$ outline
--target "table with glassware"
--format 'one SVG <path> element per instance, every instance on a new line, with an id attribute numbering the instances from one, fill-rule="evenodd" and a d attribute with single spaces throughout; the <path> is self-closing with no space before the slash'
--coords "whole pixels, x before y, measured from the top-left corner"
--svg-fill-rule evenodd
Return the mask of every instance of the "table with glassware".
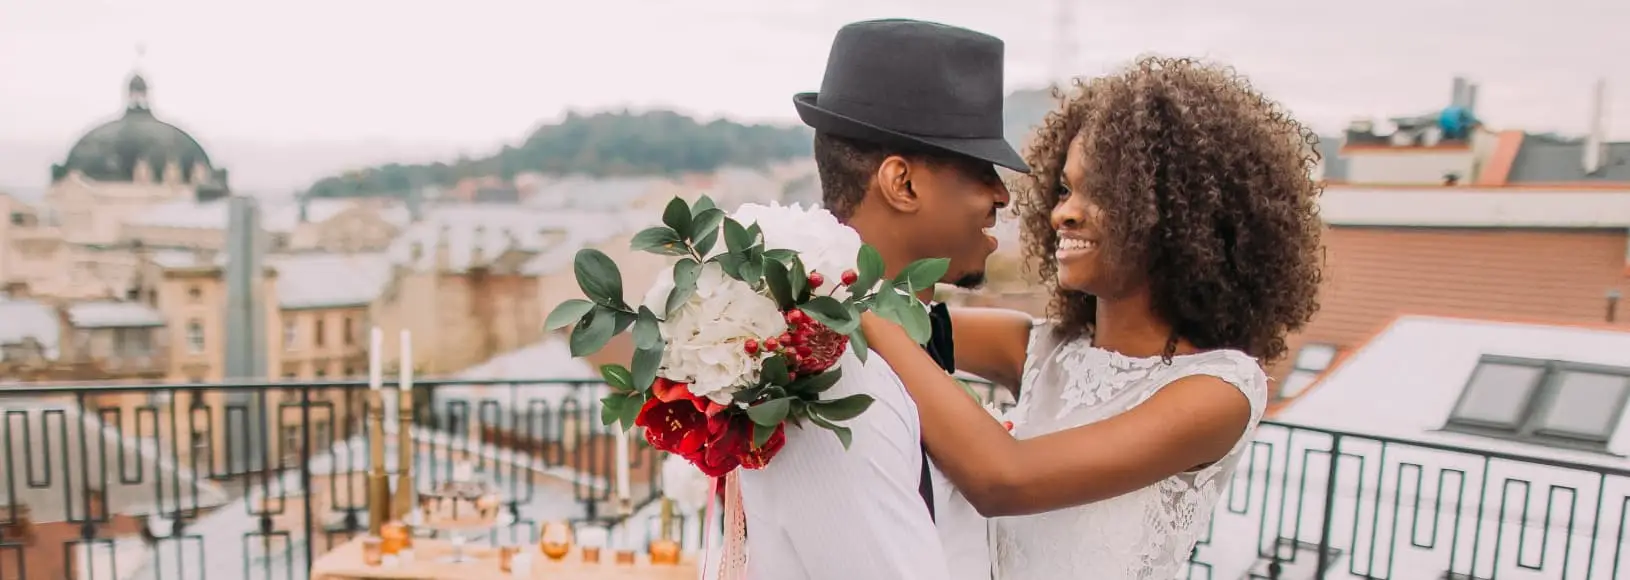
<path id="1" fill-rule="evenodd" d="M 585 561 L 583 547 L 573 546 L 558 560 L 550 558 L 536 545 L 511 548 L 515 552 L 487 546 L 467 546 L 462 549 L 466 556 L 462 562 L 447 562 L 445 557 L 454 550 L 446 541 L 416 539 L 411 550 L 384 557 L 370 566 L 363 540 L 359 539 L 340 546 L 317 559 L 311 571 L 311 580 L 417 580 L 582 579 L 586 580 L 613 579 L 692 580 L 699 574 L 695 562 L 685 558 L 674 564 L 652 564 L 650 555 L 586 548 L 591 552 L 601 552 L 595 562 Z"/>

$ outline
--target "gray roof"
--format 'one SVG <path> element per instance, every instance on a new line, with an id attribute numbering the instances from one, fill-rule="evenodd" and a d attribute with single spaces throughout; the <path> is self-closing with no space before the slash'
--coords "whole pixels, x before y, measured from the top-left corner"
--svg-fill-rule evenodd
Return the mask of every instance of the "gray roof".
<path id="1" fill-rule="evenodd" d="M 1339 154 L 1343 143 L 1340 137 L 1320 137 L 1318 148 L 1323 166 L 1323 178 L 1328 181 L 1345 181 L 1348 176 L 1348 161 Z"/>
<path id="2" fill-rule="evenodd" d="M 1585 141 L 1577 139 L 1561 139 L 1551 136 L 1530 134 L 1525 136 L 1507 178 L 1507 184 L 1532 183 L 1583 182 L 1630 182 L 1630 142 L 1608 143 L 1602 160 L 1603 168 L 1594 174 L 1586 174 L 1583 166 Z"/>
<path id="3" fill-rule="evenodd" d="M 341 254 L 315 254 L 296 254 L 273 257 L 268 260 L 277 273 L 276 280 L 279 306 L 286 309 L 332 308 L 360 306 L 372 303 L 387 285 L 392 274 L 392 265 L 383 253 Z"/>
<path id="4" fill-rule="evenodd" d="M 128 224 L 137 226 L 188 229 L 225 229 L 228 224 L 228 199 L 222 198 L 206 201 L 198 201 L 194 199 L 183 199 L 156 205 L 126 220 Z M 292 232 L 300 222 L 300 201 L 291 199 L 279 199 L 260 201 L 262 228 L 269 232 L 283 233 Z M 353 201 L 338 199 L 315 199 L 307 202 L 306 215 L 309 222 L 320 223 L 353 206 Z"/>
<path id="5" fill-rule="evenodd" d="M 581 247 L 614 238 L 637 227 L 655 223 L 656 216 L 644 216 L 648 212 L 575 210 L 562 208 L 542 208 L 508 204 L 441 205 L 428 212 L 421 221 L 404 230 L 386 249 L 392 263 L 420 271 L 432 269 L 436 263 L 438 245 L 446 244 L 448 252 L 448 268 L 455 272 L 462 272 L 475 265 L 477 259 L 490 260 L 511 249 L 539 254 L 522 268 L 527 274 L 544 274 L 570 262 L 571 256 Z"/>
<path id="6" fill-rule="evenodd" d="M 107 301 L 91 301 L 71 304 L 67 308 L 67 313 L 70 324 L 77 328 L 110 328 L 153 327 L 164 326 L 166 321 L 162 314 L 155 309 L 145 304 L 137 302 Z"/>
<path id="7" fill-rule="evenodd" d="M 1474 187 L 1374 188 L 1359 186 L 1327 188 L 1320 199 L 1320 215 L 1327 224 L 1342 226 L 1537 228 L 1601 228 L 1622 229 L 1630 226 L 1630 193 L 1617 191 L 1567 190 L 1520 191 L 1482 190 Z"/>
<path id="8" fill-rule="evenodd" d="M 215 253 L 211 256 L 199 252 L 184 250 L 160 250 L 149 253 L 149 260 L 160 267 L 166 269 L 178 269 L 224 267 L 226 263 L 226 255 L 223 251 Z"/>
<path id="9" fill-rule="evenodd" d="M 0 345 L 21 343 L 28 339 L 37 340 L 44 349 L 46 358 L 54 359 L 58 356 L 61 330 L 59 320 L 54 309 L 45 303 L 28 299 L 11 299 L 0 297 L 0 340 Z M 0 349 L 0 360 L 4 360 L 4 351 Z"/>

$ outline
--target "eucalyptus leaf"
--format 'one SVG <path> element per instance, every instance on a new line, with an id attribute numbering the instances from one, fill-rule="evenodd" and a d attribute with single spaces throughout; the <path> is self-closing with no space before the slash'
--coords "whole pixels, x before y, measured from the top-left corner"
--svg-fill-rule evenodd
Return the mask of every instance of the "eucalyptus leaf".
<path id="1" fill-rule="evenodd" d="M 894 279 L 894 283 L 899 284 L 904 283 L 914 292 L 931 288 L 945 276 L 949 266 L 949 258 L 931 258 L 916 261 L 906 266 Z"/>
<path id="2" fill-rule="evenodd" d="M 815 296 L 801 306 L 803 311 L 815 320 L 840 334 L 848 334 L 858 325 L 859 321 L 851 307 L 833 298 L 826 296 Z"/>
<path id="3" fill-rule="evenodd" d="M 643 392 L 651 387 L 654 383 L 659 370 L 665 346 L 659 342 L 655 347 L 648 349 L 636 349 L 633 354 L 632 359 L 631 382 L 635 390 Z"/>
<path id="4" fill-rule="evenodd" d="M 898 309 L 899 321 L 907 333 L 918 345 L 925 345 L 932 336 L 932 324 L 927 310 L 914 301 L 907 307 Z"/>
<path id="5" fill-rule="evenodd" d="M 642 409 L 645 402 L 646 398 L 641 392 L 633 392 L 626 395 L 625 401 L 620 409 L 620 416 L 621 428 L 625 431 L 633 429 L 639 413 Z"/>
<path id="6" fill-rule="evenodd" d="M 663 255 L 677 256 L 689 254 L 689 249 L 684 243 L 679 232 L 667 226 L 656 226 L 639 231 L 630 242 L 630 249 L 634 251 L 641 251 Z"/>
<path id="7" fill-rule="evenodd" d="M 764 252 L 766 258 L 781 262 L 785 265 L 790 263 L 790 261 L 798 255 L 795 251 L 787 249 L 769 249 Z"/>
<path id="8" fill-rule="evenodd" d="M 880 253 L 872 246 L 863 244 L 857 255 L 857 280 L 851 287 L 851 293 L 868 293 L 873 289 L 884 274 L 885 266 Z"/>
<path id="9" fill-rule="evenodd" d="M 696 284 L 702 269 L 701 264 L 690 258 L 682 258 L 674 264 L 673 271 L 674 288 L 670 291 L 665 304 L 664 318 L 673 316 L 675 312 L 679 308 L 693 296 L 696 289 Z"/>
<path id="10" fill-rule="evenodd" d="M 799 378 L 791 387 L 797 392 L 813 395 L 817 395 L 829 389 L 837 383 L 842 377 L 842 368 L 835 367 L 823 372 Z"/>
<path id="11" fill-rule="evenodd" d="M 761 247 L 762 243 L 762 227 L 756 222 L 746 227 L 749 243 L 748 248 Z"/>
<path id="12" fill-rule="evenodd" d="M 607 364 L 600 367 L 601 374 L 608 386 L 616 390 L 623 391 L 632 389 L 631 375 L 630 371 L 621 365 L 613 364 Z"/>
<path id="13" fill-rule="evenodd" d="M 745 256 L 746 250 L 751 246 L 753 242 L 746 228 L 734 219 L 725 218 L 723 222 L 724 236 L 727 250 L 732 254 Z"/>
<path id="14" fill-rule="evenodd" d="M 801 258 L 794 256 L 788 274 L 788 279 L 790 284 L 791 292 L 795 302 L 801 303 L 809 300 L 810 289 L 808 285 L 808 279 L 807 272 Z"/>
<path id="15" fill-rule="evenodd" d="M 676 196 L 667 205 L 662 216 L 663 223 L 677 233 L 688 234 L 692 219 L 692 211 L 690 205 L 681 198 Z"/>
<path id="16" fill-rule="evenodd" d="M 611 425 L 617 422 L 621 416 L 622 408 L 628 401 L 625 395 L 618 393 L 614 393 L 601 398 L 601 420 L 603 425 Z"/>
<path id="17" fill-rule="evenodd" d="M 741 271 L 743 265 L 745 261 L 745 257 L 734 253 L 728 253 L 717 256 L 716 261 L 724 273 L 735 279 L 745 281 Z"/>
<path id="18" fill-rule="evenodd" d="M 762 361 L 760 369 L 760 381 L 766 385 L 787 385 L 791 380 L 786 359 L 780 356 L 772 356 Z"/>
<path id="19" fill-rule="evenodd" d="M 869 344 L 866 339 L 864 333 L 857 330 L 848 334 L 849 338 L 849 349 L 857 358 L 862 363 L 866 362 L 870 351 Z"/>
<path id="20" fill-rule="evenodd" d="M 818 401 L 810 405 L 813 412 L 830 421 L 838 422 L 850 420 L 867 410 L 874 400 L 871 396 L 863 394 L 856 394 L 834 400 Z"/>
<path id="21" fill-rule="evenodd" d="M 577 252 L 574 259 L 574 272 L 577 282 L 587 298 L 597 304 L 616 309 L 628 310 L 623 298 L 623 283 L 619 269 L 609 256 L 596 249 L 586 248 Z"/>
<path id="22" fill-rule="evenodd" d="M 701 195 L 691 207 L 691 211 L 692 215 L 699 215 L 703 212 L 709 210 L 716 210 L 716 204 L 708 195 Z"/>
<path id="23" fill-rule="evenodd" d="M 764 447 L 776 431 L 776 426 L 767 426 L 754 424 L 753 429 L 753 445 L 754 449 L 760 449 Z"/>
<path id="24" fill-rule="evenodd" d="M 773 399 L 750 407 L 745 411 L 754 424 L 770 427 L 773 427 L 781 423 L 786 417 L 790 409 L 790 399 L 786 398 Z"/>
<path id="25" fill-rule="evenodd" d="M 615 323 L 613 329 L 613 336 L 623 333 L 628 330 L 633 323 L 638 319 L 634 313 L 617 310 L 612 312 Z"/>
<path id="26" fill-rule="evenodd" d="M 663 340 L 660 330 L 656 314 L 643 305 L 639 307 L 634 324 L 634 340 L 637 349 L 651 349 L 661 345 Z"/>
<path id="27" fill-rule="evenodd" d="M 552 331 L 569 326 L 577 322 L 594 308 L 593 302 L 581 299 L 568 299 L 556 307 L 547 317 L 545 323 L 546 330 Z"/>
<path id="28" fill-rule="evenodd" d="M 781 262 L 773 259 L 768 259 L 763 262 L 763 276 L 771 295 L 777 302 L 778 308 L 784 311 L 794 306 L 790 283 L 788 279 L 788 270 Z"/>
<path id="29" fill-rule="evenodd" d="M 572 356 L 578 358 L 598 352 L 615 334 L 615 316 L 618 312 L 602 306 L 597 306 L 575 326 L 569 339 L 569 348 Z"/>
<path id="30" fill-rule="evenodd" d="M 809 420 L 818 426 L 832 431 L 838 438 L 840 443 L 846 451 L 848 450 L 852 441 L 852 433 L 850 429 L 833 423 L 823 418 L 816 414 L 812 413 L 808 415 Z"/>
<path id="31" fill-rule="evenodd" d="M 716 242 L 720 232 L 720 225 L 727 215 L 721 210 L 712 207 L 705 209 L 699 209 L 693 208 L 693 217 L 690 226 L 690 237 L 697 252 L 704 256 L 711 251 Z"/>
<path id="32" fill-rule="evenodd" d="M 764 267 L 765 261 L 762 255 L 755 249 L 748 249 L 739 269 L 739 272 L 743 281 L 747 282 L 756 289 L 761 288 L 762 280 L 764 276 Z"/>

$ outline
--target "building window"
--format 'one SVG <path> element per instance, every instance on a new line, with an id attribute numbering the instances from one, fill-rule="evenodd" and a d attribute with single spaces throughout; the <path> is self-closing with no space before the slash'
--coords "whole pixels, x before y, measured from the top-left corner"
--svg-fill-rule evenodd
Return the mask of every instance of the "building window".
<path id="1" fill-rule="evenodd" d="M 285 425 L 282 429 L 282 450 L 287 462 L 293 462 L 298 461 L 301 444 L 301 433 L 299 425 Z"/>
<path id="2" fill-rule="evenodd" d="M 1485 356 L 1475 368 L 1449 418 L 1446 429 L 1574 447 L 1602 448 L 1613 435 L 1630 395 L 1630 369 L 1568 362 Z"/>
<path id="3" fill-rule="evenodd" d="M 297 334 L 298 328 L 297 321 L 293 320 L 284 321 L 283 336 L 284 347 L 286 351 L 293 351 L 297 350 Z"/>
<path id="4" fill-rule="evenodd" d="M 190 301 L 197 302 L 201 300 L 202 291 L 199 286 L 193 285 L 188 288 L 187 294 Z"/>
<path id="5" fill-rule="evenodd" d="M 1310 580 L 1320 578 L 1318 556 L 1319 549 L 1316 544 L 1287 538 L 1279 538 L 1273 554 L 1266 557 L 1259 556 L 1243 580 Z M 1343 551 L 1334 547 L 1326 547 L 1325 551 L 1326 557 L 1324 572 L 1330 572 L 1343 555 Z"/>
<path id="6" fill-rule="evenodd" d="M 1293 368 L 1287 375 L 1278 392 L 1279 398 L 1293 398 L 1305 391 L 1319 375 L 1328 370 L 1336 354 L 1336 349 L 1333 345 L 1320 343 L 1310 343 L 1302 346 L 1298 351 L 1293 363 Z"/>
<path id="7" fill-rule="evenodd" d="M 354 320 L 349 316 L 343 317 L 343 342 L 345 346 L 351 346 L 355 344 L 354 327 Z"/>
<path id="8" fill-rule="evenodd" d="M 325 421 L 322 421 L 313 423 L 313 430 L 314 448 L 321 450 L 327 448 L 332 444 L 331 435 L 331 428 L 329 423 Z"/>
<path id="9" fill-rule="evenodd" d="M 194 319 L 187 322 L 186 333 L 186 337 L 189 353 L 194 354 L 203 354 L 205 347 L 205 339 L 204 330 L 201 321 Z"/>
<path id="10" fill-rule="evenodd" d="M 323 320 L 320 318 L 314 321 L 314 325 L 313 336 L 314 346 L 319 348 L 324 346 L 325 325 Z"/>

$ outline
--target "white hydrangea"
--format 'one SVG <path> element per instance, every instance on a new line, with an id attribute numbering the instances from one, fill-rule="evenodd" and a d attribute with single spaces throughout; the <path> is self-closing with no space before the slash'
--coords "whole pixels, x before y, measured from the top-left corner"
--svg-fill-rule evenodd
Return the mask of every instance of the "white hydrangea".
<path id="1" fill-rule="evenodd" d="M 729 404 L 737 391 L 757 383 L 762 353 L 748 354 L 745 342 L 778 336 L 787 330 L 787 325 L 774 300 L 755 291 L 748 285 L 727 275 L 716 262 L 703 265 L 697 281 L 695 294 L 660 324 L 661 332 L 668 341 L 663 356 L 660 375 L 674 381 L 688 383 L 691 393 L 722 404 Z M 664 312 L 667 296 L 674 285 L 670 271 L 663 275 L 647 295 L 644 305 L 659 313 Z"/>
<path id="2" fill-rule="evenodd" d="M 856 231 L 840 222 L 827 209 L 805 208 L 799 204 L 785 206 L 773 201 L 770 205 L 744 204 L 730 216 L 745 227 L 757 223 L 762 230 L 766 249 L 783 249 L 797 252 L 807 271 L 821 273 L 825 281 L 821 287 L 811 290 L 816 295 L 831 295 L 839 300 L 848 299 L 849 293 L 839 282 L 842 272 L 856 268 L 856 257 L 863 243 Z"/>

